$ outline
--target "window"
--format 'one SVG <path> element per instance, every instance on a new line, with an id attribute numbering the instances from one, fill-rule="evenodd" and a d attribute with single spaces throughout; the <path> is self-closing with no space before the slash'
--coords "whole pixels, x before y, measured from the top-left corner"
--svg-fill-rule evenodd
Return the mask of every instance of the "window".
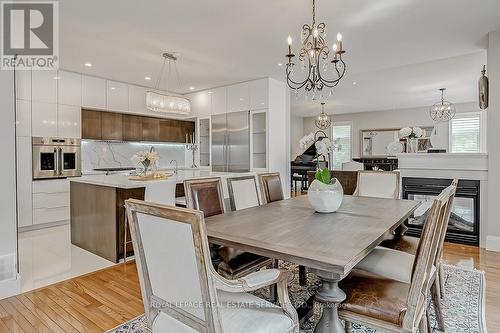
<path id="1" fill-rule="evenodd" d="M 485 151 L 486 125 L 485 127 L 483 112 L 473 112 L 469 113 L 458 113 L 450 122 L 450 152 L 455 153 L 477 153 Z"/>
<path id="2" fill-rule="evenodd" d="M 352 122 L 337 122 L 332 124 L 332 141 L 335 143 L 340 145 L 340 150 L 332 152 L 332 170 L 342 170 L 342 163 L 351 161 L 352 145 Z"/>

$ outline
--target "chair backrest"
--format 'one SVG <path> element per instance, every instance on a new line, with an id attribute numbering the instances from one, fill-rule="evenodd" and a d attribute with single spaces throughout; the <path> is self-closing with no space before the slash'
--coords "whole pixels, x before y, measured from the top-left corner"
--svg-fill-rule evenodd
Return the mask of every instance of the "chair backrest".
<path id="1" fill-rule="evenodd" d="M 426 305 L 427 294 L 433 275 L 432 273 L 437 253 L 443 230 L 443 225 L 447 224 L 448 209 L 456 190 L 455 186 L 451 185 L 445 189 L 441 193 L 434 201 L 427 213 L 427 217 L 422 232 L 415 257 L 412 273 L 411 283 L 408 296 L 408 306 L 403 323 L 403 327 L 411 331 L 417 322 L 418 323 Z"/>
<path id="2" fill-rule="evenodd" d="M 357 186 L 354 195 L 367 197 L 388 198 L 398 199 L 400 191 L 400 173 L 397 171 L 358 171 Z"/>
<path id="3" fill-rule="evenodd" d="M 145 191 L 145 201 L 162 204 L 175 206 L 175 194 L 176 182 L 169 180 L 163 180 L 159 181 L 151 181 L 146 184 Z"/>
<path id="4" fill-rule="evenodd" d="M 191 179 L 184 181 L 184 185 L 187 208 L 203 211 L 205 217 L 208 217 L 225 213 L 224 208 L 221 178 L 215 177 L 213 178 Z"/>
<path id="5" fill-rule="evenodd" d="M 258 174 L 261 191 L 261 195 L 263 203 L 270 203 L 276 201 L 283 200 L 284 198 L 281 181 L 280 174 L 278 173 L 264 173 L 264 174 Z"/>
<path id="6" fill-rule="evenodd" d="M 216 306 L 210 306 L 217 303 L 216 291 L 209 266 L 211 262 L 209 254 L 209 248 L 203 216 L 201 212 L 176 207 L 157 204 L 138 200 L 132 199 L 126 201 L 127 210 L 143 300 L 145 308 L 147 324 L 151 330 L 154 321 L 160 312 L 170 317 L 173 322 L 178 321 L 200 332 L 221 332 L 220 318 Z"/>
<path id="7" fill-rule="evenodd" d="M 364 164 L 359 162 L 351 161 L 347 162 L 342 163 L 342 171 L 359 171 L 364 170 Z"/>
<path id="8" fill-rule="evenodd" d="M 437 268 L 439 264 L 442 260 L 443 254 L 443 250 L 444 242 L 452 210 L 453 210 L 453 206 L 456 190 L 458 187 L 458 179 L 454 179 L 451 184 L 454 188 L 448 202 L 446 215 L 444 218 L 442 229 L 440 232 L 440 240 L 439 240 L 437 252 L 435 261 L 435 265 Z"/>
<path id="9" fill-rule="evenodd" d="M 252 207 L 259 206 L 260 204 L 257 185 L 256 180 L 254 176 L 244 176 L 238 177 L 227 178 L 227 182 L 229 193 L 230 203 L 232 211 L 239 210 Z"/>

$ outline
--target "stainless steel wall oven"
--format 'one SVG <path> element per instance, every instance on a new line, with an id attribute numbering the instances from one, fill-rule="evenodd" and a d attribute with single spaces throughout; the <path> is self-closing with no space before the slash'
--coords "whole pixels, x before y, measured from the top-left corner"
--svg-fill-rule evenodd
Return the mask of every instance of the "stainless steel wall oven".
<path id="1" fill-rule="evenodd" d="M 34 137 L 32 139 L 33 173 L 33 179 L 63 178 L 70 177 L 81 176 L 81 140 L 73 138 L 60 138 Z"/>

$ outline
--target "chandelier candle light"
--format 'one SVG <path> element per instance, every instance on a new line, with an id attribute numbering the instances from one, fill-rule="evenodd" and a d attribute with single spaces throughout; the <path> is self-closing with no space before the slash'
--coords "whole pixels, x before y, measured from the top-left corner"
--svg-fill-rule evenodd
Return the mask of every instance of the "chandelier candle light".
<path id="1" fill-rule="evenodd" d="M 441 100 L 433 105 L 430 110 L 430 115 L 431 119 L 435 121 L 436 123 L 440 122 L 444 122 L 453 119 L 456 113 L 456 109 L 454 105 L 450 102 L 444 100 L 444 92 L 447 88 L 441 88 Z"/>
<path id="2" fill-rule="evenodd" d="M 304 24 L 302 28 L 301 39 L 302 45 L 298 53 L 301 69 L 305 76 L 302 79 L 295 69 L 296 64 L 293 62 L 294 54 L 292 48 L 293 41 L 291 36 L 288 36 L 288 62 L 285 67 L 287 83 L 290 88 L 295 90 L 296 96 L 298 96 L 298 90 L 304 88 L 306 92 L 306 98 L 312 91 L 312 100 L 323 99 L 323 88 L 330 88 L 330 95 L 333 95 L 333 88 L 338 85 L 341 80 L 344 76 L 346 71 L 346 65 L 343 59 L 344 50 L 342 36 L 339 32 L 337 35 L 337 41 L 332 46 L 331 51 L 327 44 L 326 37 L 326 27 L 325 23 L 316 24 L 315 9 L 315 0 L 312 0 L 312 25 Z M 333 75 L 327 73 L 332 71 Z M 299 78 L 292 78 L 297 75 Z"/>
<path id="3" fill-rule="evenodd" d="M 321 112 L 320 114 L 315 121 L 315 124 L 318 129 L 323 130 L 324 130 L 330 127 L 331 125 L 331 120 L 329 116 L 324 112 L 324 107 L 325 103 L 323 101 L 321 104 Z"/>

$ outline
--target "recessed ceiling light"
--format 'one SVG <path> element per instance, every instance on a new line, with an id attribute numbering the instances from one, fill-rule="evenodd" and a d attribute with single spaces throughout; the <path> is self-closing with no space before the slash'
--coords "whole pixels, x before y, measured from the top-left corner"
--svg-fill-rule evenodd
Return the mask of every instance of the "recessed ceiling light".
<path id="1" fill-rule="evenodd" d="M 189 87 L 189 90 L 194 90 L 195 88 L 196 87 L 191 87 L 193 86 Z"/>
<path id="2" fill-rule="evenodd" d="M 355 81 L 354 80 L 353 85 L 357 85 L 357 82 Z"/>
<path id="3" fill-rule="evenodd" d="M 209 94 L 213 94 L 213 92 L 211 91 L 206 92 Z"/>
<path id="4" fill-rule="evenodd" d="M 113 90 L 117 89 L 114 87 L 109 88 L 112 90 Z"/>
<path id="5" fill-rule="evenodd" d="M 280 66 L 284 65 L 282 63 L 278 63 L 278 66 L 282 67 Z"/>
<path id="6" fill-rule="evenodd" d="M 53 78 L 54 80 L 58 80 L 61 78 L 58 76 L 54 76 Z"/>
<path id="7" fill-rule="evenodd" d="M 92 63 L 88 62 L 85 62 L 84 65 L 86 67 L 92 67 Z"/>
<path id="8" fill-rule="evenodd" d="M 146 81 L 150 81 L 151 79 L 151 77 L 150 76 L 146 76 L 145 79 Z"/>

